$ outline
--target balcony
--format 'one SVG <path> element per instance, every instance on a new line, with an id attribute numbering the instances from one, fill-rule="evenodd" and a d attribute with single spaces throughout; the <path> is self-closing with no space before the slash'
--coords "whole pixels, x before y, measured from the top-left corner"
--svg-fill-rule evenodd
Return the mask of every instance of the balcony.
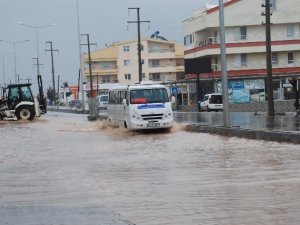
<path id="1" fill-rule="evenodd" d="M 199 41 L 196 45 L 199 47 L 210 45 L 214 44 L 218 44 L 218 41 L 216 37 L 208 37 L 204 39 Z"/>
<path id="2" fill-rule="evenodd" d="M 175 49 L 153 49 L 149 48 L 148 53 L 175 53 Z"/>

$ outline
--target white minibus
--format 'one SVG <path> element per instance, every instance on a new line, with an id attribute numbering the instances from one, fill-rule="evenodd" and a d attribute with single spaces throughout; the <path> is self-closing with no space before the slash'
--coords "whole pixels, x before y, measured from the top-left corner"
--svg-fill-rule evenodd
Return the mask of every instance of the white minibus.
<path id="1" fill-rule="evenodd" d="M 107 108 L 108 119 L 113 127 L 124 127 L 130 130 L 151 129 L 156 129 L 171 128 L 173 124 L 173 114 L 169 95 L 166 86 L 158 84 L 150 84 L 148 85 L 140 84 L 134 85 L 125 85 L 114 87 L 109 90 L 109 98 Z"/>

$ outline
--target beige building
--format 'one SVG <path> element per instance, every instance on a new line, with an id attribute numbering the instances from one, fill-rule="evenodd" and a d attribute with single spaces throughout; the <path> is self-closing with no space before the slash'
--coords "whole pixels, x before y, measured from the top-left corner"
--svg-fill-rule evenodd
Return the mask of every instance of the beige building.
<path id="1" fill-rule="evenodd" d="M 261 13 L 266 9 L 261 6 L 266 1 L 260 0 L 231 0 L 224 3 L 225 31 L 229 93 L 230 100 L 234 102 L 261 101 L 265 100 L 266 86 L 266 61 L 265 26 L 262 24 L 265 18 Z M 275 99 L 288 99 L 292 97 L 292 90 L 287 79 L 294 76 L 299 77 L 300 71 L 300 5 L 298 0 L 270 0 L 273 12 L 271 18 L 272 26 L 271 30 L 272 48 L 273 84 Z M 208 57 L 211 61 L 212 72 L 199 74 L 203 84 L 207 83 L 203 88 L 204 92 L 216 91 L 220 92 L 221 84 L 220 80 L 221 76 L 220 44 L 219 21 L 219 6 L 211 6 L 204 9 L 196 11 L 192 16 L 184 21 L 185 59 Z M 187 74 L 186 79 L 195 79 L 196 74 Z"/>
<path id="2" fill-rule="evenodd" d="M 137 40 L 129 41 L 115 43 L 105 49 L 98 50 L 91 53 L 92 77 L 93 84 L 111 83 L 130 84 L 139 83 L 138 66 Z M 147 81 L 151 80 L 158 83 L 173 81 L 184 77 L 184 51 L 182 46 L 174 42 L 162 40 L 158 38 L 148 38 L 141 40 L 142 49 L 141 53 L 142 65 L 142 80 Z M 89 83 L 90 79 L 88 55 L 86 53 L 83 58 L 84 60 L 84 72 L 85 80 Z"/>

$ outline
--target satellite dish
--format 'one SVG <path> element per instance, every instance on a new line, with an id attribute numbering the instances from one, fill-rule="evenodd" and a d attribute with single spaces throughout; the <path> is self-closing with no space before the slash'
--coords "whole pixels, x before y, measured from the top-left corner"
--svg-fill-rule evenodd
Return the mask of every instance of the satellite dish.
<path id="1" fill-rule="evenodd" d="M 159 31 L 154 32 L 150 37 L 153 38 L 157 37 L 157 36 L 159 33 Z"/>

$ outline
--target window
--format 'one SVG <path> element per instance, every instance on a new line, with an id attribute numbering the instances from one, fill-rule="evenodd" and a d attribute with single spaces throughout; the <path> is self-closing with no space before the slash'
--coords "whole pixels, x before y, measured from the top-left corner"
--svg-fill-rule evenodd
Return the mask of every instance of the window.
<path id="1" fill-rule="evenodd" d="M 294 52 L 288 52 L 288 65 L 290 65 L 294 64 Z"/>
<path id="2" fill-rule="evenodd" d="M 110 64 L 107 62 L 101 62 L 101 69 L 105 70 L 106 69 L 110 69 Z"/>
<path id="3" fill-rule="evenodd" d="M 235 28 L 234 29 L 234 39 L 235 41 L 240 40 L 246 40 L 247 38 L 247 28 L 245 27 L 237 27 Z"/>
<path id="4" fill-rule="evenodd" d="M 31 92 L 28 86 L 23 86 L 25 87 L 20 87 L 21 91 L 21 97 L 23 101 L 31 101 L 33 102 L 34 100 Z"/>
<path id="5" fill-rule="evenodd" d="M 130 64 L 130 60 L 124 60 L 124 66 L 129 66 Z"/>
<path id="6" fill-rule="evenodd" d="M 131 74 L 125 74 L 125 80 L 131 80 Z"/>
<path id="7" fill-rule="evenodd" d="M 152 62 L 152 67 L 159 67 L 160 65 L 160 60 L 158 59 L 153 59 Z"/>
<path id="8" fill-rule="evenodd" d="M 184 46 L 190 46 L 193 42 L 193 35 L 191 34 L 187 35 L 184 37 Z"/>
<path id="9" fill-rule="evenodd" d="M 145 79 L 145 73 L 142 73 L 142 77 L 141 75 L 142 79 Z"/>
<path id="10" fill-rule="evenodd" d="M 140 47 L 142 52 L 143 50 L 144 52 L 144 45 L 141 44 Z"/>
<path id="11" fill-rule="evenodd" d="M 241 66 L 247 66 L 247 59 L 246 54 L 242 54 L 240 55 L 241 59 Z"/>
<path id="12" fill-rule="evenodd" d="M 234 64 L 236 67 L 247 66 L 247 55 L 245 54 L 239 54 L 235 56 L 235 60 Z"/>
<path id="13" fill-rule="evenodd" d="M 102 78 L 102 83 L 109 83 L 110 81 L 110 76 L 108 75 L 103 75 Z"/>
<path id="14" fill-rule="evenodd" d="M 270 4 L 272 4 L 270 6 L 271 10 L 276 10 L 277 8 L 277 0 L 270 0 Z"/>
<path id="15" fill-rule="evenodd" d="M 287 37 L 290 38 L 294 37 L 294 25 L 292 24 L 288 24 L 287 27 Z"/>
<path id="16" fill-rule="evenodd" d="M 144 64 L 144 59 L 141 59 L 141 64 Z"/>
<path id="17" fill-rule="evenodd" d="M 155 81 L 160 81 L 161 80 L 160 75 L 159 73 L 156 73 L 152 74 L 152 80 Z"/>
<path id="18" fill-rule="evenodd" d="M 240 27 L 240 34 L 241 40 L 246 40 L 247 38 L 247 31 L 246 27 Z"/>
<path id="19" fill-rule="evenodd" d="M 275 52 L 273 53 L 272 54 L 272 64 L 274 65 L 278 65 L 278 54 L 279 53 Z"/>
<path id="20" fill-rule="evenodd" d="M 130 48 L 129 46 L 123 46 L 123 52 L 129 52 Z"/>
<path id="21" fill-rule="evenodd" d="M 160 45 L 153 45 L 149 48 L 149 52 L 160 52 L 161 48 L 160 50 Z"/>
<path id="22" fill-rule="evenodd" d="M 130 103 L 133 104 L 153 103 L 162 103 L 169 102 L 168 94 L 166 89 L 162 89 L 158 88 L 160 89 L 150 89 L 132 90 L 130 92 Z"/>
<path id="23" fill-rule="evenodd" d="M 277 0 L 270 0 L 270 10 L 273 11 L 277 9 Z M 261 0 L 261 4 L 265 5 L 265 0 Z"/>

